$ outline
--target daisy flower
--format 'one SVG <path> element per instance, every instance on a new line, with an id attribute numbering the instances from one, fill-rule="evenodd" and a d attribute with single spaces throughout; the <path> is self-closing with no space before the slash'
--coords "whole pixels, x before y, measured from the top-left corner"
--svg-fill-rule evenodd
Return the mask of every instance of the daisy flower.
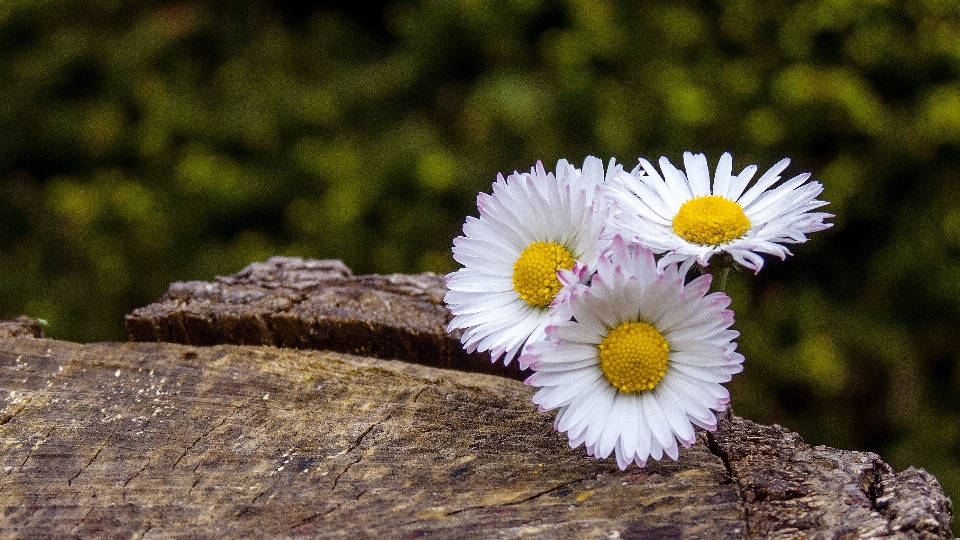
<path id="1" fill-rule="evenodd" d="M 670 264 L 659 274 L 653 252 L 636 245 L 629 246 L 617 235 L 608 256 L 599 261 L 598 270 L 585 290 L 568 299 L 574 319 L 554 322 L 546 330 L 550 339 L 529 345 L 522 359 L 536 371 L 525 382 L 539 388 L 532 400 L 543 411 L 559 409 L 553 427 L 567 434 L 572 449 L 584 443 L 589 454 L 601 459 L 614 452 L 621 471 L 632 462 L 643 468 L 649 456 L 658 461 L 665 454 L 676 460 L 679 455 L 678 442 L 687 448 L 695 442 L 694 425 L 712 431 L 718 427 L 714 411 L 725 411 L 730 395 L 722 384 L 742 370 L 743 356 L 735 352 L 738 333 L 730 328 L 735 316 L 726 308 L 731 300 L 723 293 L 707 294 L 713 277 L 704 274 L 686 284 L 676 264 Z"/>
<path id="2" fill-rule="evenodd" d="M 764 263 L 761 253 L 775 255 L 783 259 L 792 253 L 781 244 L 806 242 L 808 233 L 823 230 L 833 225 L 822 221 L 831 214 L 810 211 L 829 203 L 815 199 L 824 189 L 818 181 L 808 181 L 810 173 L 800 174 L 773 188 L 790 162 L 786 157 L 768 170 L 747 190 L 748 185 L 757 171 L 757 165 L 750 165 L 738 175 L 732 175 L 732 157 L 728 152 L 721 156 L 712 184 L 706 156 L 684 152 L 685 175 L 663 156 L 660 160 L 662 175 L 643 157 L 632 173 L 617 174 L 608 184 L 608 194 L 617 207 L 609 235 L 620 234 L 663 255 L 658 264 L 660 269 L 677 261 L 683 274 L 696 262 L 705 268 L 714 254 L 724 252 L 740 264 L 758 273 Z"/>
<path id="3" fill-rule="evenodd" d="M 447 330 L 464 329 L 461 340 L 466 351 L 489 351 L 494 362 L 502 358 L 508 365 L 527 343 L 545 339 L 544 328 L 559 310 L 556 306 L 587 280 L 601 253 L 600 239 L 608 209 L 600 189 L 605 177 L 602 161 L 592 156 L 586 159 L 581 171 L 563 159 L 557 163 L 556 174 L 546 172 L 540 161 L 527 173 L 514 173 L 505 179 L 501 174 L 493 185 L 493 194 L 480 193 L 478 197 L 479 218 L 468 217 L 463 227 L 464 235 L 454 239 L 453 258 L 464 267 L 446 276 L 448 289 L 444 300 L 454 316 Z M 611 172 L 623 172 L 611 159 Z"/>

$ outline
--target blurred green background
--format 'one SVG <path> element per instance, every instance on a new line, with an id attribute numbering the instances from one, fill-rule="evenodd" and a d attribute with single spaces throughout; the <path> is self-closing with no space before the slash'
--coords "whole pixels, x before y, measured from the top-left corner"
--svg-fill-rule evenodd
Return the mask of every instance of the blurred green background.
<path id="1" fill-rule="evenodd" d="M 344 1 L 302 7 L 277 1 L 4 0 L 0 13 L 0 318 L 24 314 L 48 320 L 47 336 L 74 341 L 124 340 L 123 315 L 156 300 L 173 280 L 211 279 L 276 254 L 342 259 L 358 273 L 452 271 L 451 244 L 481 190 L 488 191 L 498 171 L 526 170 L 541 158 L 550 170 L 561 156 L 579 164 L 588 153 L 634 166 L 639 155 L 681 162 L 683 150 L 705 151 L 713 166 L 723 151 L 733 152 L 736 170 L 755 162 L 764 170 L 786 155 L 794 159 L 787 175 L 810 171 L 823 183 L 835 227 L 794 248 L 795 258 L 770 261 L 760 275 L 737 273 L 729 283 L 747 369 L 731 383 L 735 412 L 761 423 L 778 423 L 797 431 L 810 443 L 877 452 L 898 470 L 912 464 L 935 473 L 956 501 L 960 493 L 960 9 L 954 0 L 662 1 L 396 0 L 375 11 Z"/>

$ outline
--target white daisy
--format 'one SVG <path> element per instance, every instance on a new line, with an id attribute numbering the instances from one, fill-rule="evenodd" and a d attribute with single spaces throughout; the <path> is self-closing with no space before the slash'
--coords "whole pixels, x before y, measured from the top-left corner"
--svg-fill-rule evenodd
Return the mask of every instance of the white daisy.
<path id="1" fill-rule="evenodd" d="M 808 181 L 810 173 L 800 174 L 772 189 L 791 160 L 784 158 L 761 176 L 752 187 L 746 189 L 757 170 L 757 165 L 750 165 L 738 175 L 732 175 L 732 156 L 725 152 L 720 159 L 712 185 L 707 160 L 704 155 L 684 152 L 685 174 L 663 157 L 659 160 L 663 176 L 646 160 L 641 158 L 633 173 L 618 174 L 608 182 L 607 194 L 618 208 L 609 231 L 609 235 L 620 234 L 663 255 L 658 264 L 660 268 L 675 262 L 681 263 L 681 272 L 685 274 L 694 262 L 706 267 L 712 255 L 725 251 L 739 264 L 758 272 L 765 263 L 759 253 L 773 254 L 783 259 L 791 253 L 782 243 L 801 243 L 807 240 L 806 234 L 828 228 L 833 224 L 822 222 L 832 214 L 810 211 L 829 203 L 815 199 L 824 189 L 818 181 Z"/>
<path id="2" fill-rule="evenodd" d="M 743 356 L 735 352 L 737 332 L 730 329 L 734 313 L 726 308 L 731 300 L 723 293 L 707 294 L 712 277 L 706 274 L 685 285 L 677 265 L 671 264 L 659 274 L 653 252 L 636 245 L 628 246 L 618 235 L 586 289 L 568 299 L 573 320 L 555 322 L 545 330 L 551 339 L 529 345 L 522 359 L 536 371 L 525 382 L 539 388 L 532 400 L 544 411 L 560 408 L 553 426 L 560 432 L 567 432 L 572 449 L 584 443 L 589 454 L 604 459 L 614 450 L 621 470 L 632 462 L 643 468 L 648 457 L 658 460 L 665 454 L 676 460 L 679 454 L 678 441 L 686 448 L 695 442 L 694 426 L 714 431 L 718 424 L 714 412 L 726 410 L 730 395 L 722 384 L 742 370 Z"/>
<path id="3" fill-rule="evenodd" d="M 540 162 L 528 173 L 515 173 L 504 179 L 501 174 L 493 185 L 493 194 L 480 193 L 478 197 L 479 218 L 468 217 L 463 227 L 464 235 L 454 239 L 453 257 L 465 267 L 446 276 L 448 290 L 444 299 L 454 316 L 447 330 L 464 329 L 461 341 L 468 352 L 489 350 L 494 363 L 502 357 L 507 365 L 520 352 L 526 343 L 545 339 L 544 328 L 558 309 L 550 307 L 568 296 L 573 287 L 588 279 L 602 251 L 599 242 L 607 214 L 606 202 L 602 195 L 601 184 L 605 181 L 602 161 L 592 156 L 585 160 L 582 171 L 562 159 L 557 163 L 556 174 L 546 172 Z M 611 159 L 610 172 L 623 172 Z"/>

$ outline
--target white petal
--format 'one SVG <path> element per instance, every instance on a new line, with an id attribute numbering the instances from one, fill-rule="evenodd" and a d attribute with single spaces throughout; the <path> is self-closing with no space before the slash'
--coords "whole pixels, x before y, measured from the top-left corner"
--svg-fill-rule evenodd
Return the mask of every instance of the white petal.
<path id="1" fill-rule="evenodd" d="M 516 302 L 519 300 L 516 293 L 512 291 L 497 293 L 480 294 L 470 293 L 458 296 L 457 291 L 450 291 L 444 298 L 450 306 L 451 312 L 456 315 L 470 313 L 475 313 L 487 311 L 503 307 Z"/>
<path id="2" fill-rule="evenodd" d="M 735 198 L 729 196 L 728 192 L 731 181 L 732 165 L 732 157 L 730 153 L 726 152 L 720 158 L 715 175 L 713 189 L 712 193 L 735 201 Z"/>
<path id="3" fill-rule="evenodd" d="M 681 204 L 693 197 L 686 175 L 678 169 L 665 157 L 661 157 L 659 162 L 662 170 L 665 182 L 672 194 L 675 200 Z"/>
<path id="4" fill-rule="evenodd" d="M 656 388 L 651 392 L 661 407 L 674 435 L 678 438 L 683 441 L 692 443 L 695 438 L 695 434 L 692 426 L 687 419 L 686 415 L 683 408 L 683 404 L 675 401 L 670 394 L 658 392 Z"/>
<path id="5" fill-rule="evenodd" d="M 678 199 L 668 186 L 664 179 L 652 164 L 645 159 L 641 158 L 640 163 L 647 175 L 639 178 L 644 183 L 656 192 L 660 199 L 669 208 L 669 216 L 674 216 L 677 212 L 685 199 Z"/>
<path id="6" fill-rule="evenodd" d="M 566 408 L 564 417 L 558 424 L 557 429 L 562 432 L 566 432 L 574 426 L 591 417 L 591 414 L 600 401 L 596 397 L 605 387 L 609 388 L 609 383 L 602 377 L 583 389 L 582 393 L 573 400 L 570 403 Z"/>
<path id="7" fill-rule="evenodd" d="M 729 199 L 736 201 L 741 197 L 743 191 L 758 169 L 756 165 L 750 165 L 743 170 L 739 175 L 731 178 L 731 183 L 728 189 Z"/>
<path id="8" fill-rule="evenodd" d="M 617 392 L 615 396 L 609 415 L 605 420 L 603 428 L 597 443 L 598 457 L 606 458 L 614 450 L 621 435 L 622 427 L 629 421 L 630 413 L 628 406 L 629 400 L 624 398 L 625 394 Z"/>
<path id="9" fill-rule="evenodd" d="M 707 160 L 704 154 L 693 154 L 689 152 L 683 152 L 684 164 L 689 185 L 693 197 L 699 197 L 711 194 L 710 181 L 710 175 Z"/>
<path id="10" fill-rule="evenodd" d="M 591 446 L 595 446 L 605 424 L 607 418 L 609 418 L 611 408 L 617 391 L 608 385 L 597 393 L 597 405 L 591 413 L 590 421 L 586 428 L 584 444 Z"/>
<path id="11" fill-rule="evenodd" d="M 667 448 L 674 440 L 672 430 L 666 417 L 658 402 L 651 391 L 641 394 L 646 419 L 653 435 L 653 440 L 657 441 L 662 448 Z"/>
<path id="12" fill-rule="evenodd" d="M 744 193 L 738 200 L 741 206 L 748 207 L 757 197 L 780 179 L 780 173 L 788 166 L 790 162 L 789 158 L 784 158 L 772 167 L 757 180 L 757 183 Z"/>
<path id="13" fill-rule="evenodd" d="M 693 366 L 689 364 L 676 363 L 669 366 L 669 367 L 687 375 L 705 382 L 721 383 L 728 382 L 731 378 L 730 374 L 723 372 L 726 370 L 714 369 L 706 367 Z"/>
<path id="14" fill-rule="evenodd" d="M 555 386 L 545 387 L 536 394 L 537 398 L 533 402 L 546 410 L 553 409 L 565 405 L 588 388 L 594 387 L 596 382 L 603 377 L 601 370 L 583 370 L 584 375 L 582 379 L 578 380 L 576 384 L 565 386 Z M 602 389 L 602 386 L 597 385 L 597 387 Z M 602 391 L 596 394 L 601 395 Z M 604 385 L 609 387 L 609 384 Z"/>

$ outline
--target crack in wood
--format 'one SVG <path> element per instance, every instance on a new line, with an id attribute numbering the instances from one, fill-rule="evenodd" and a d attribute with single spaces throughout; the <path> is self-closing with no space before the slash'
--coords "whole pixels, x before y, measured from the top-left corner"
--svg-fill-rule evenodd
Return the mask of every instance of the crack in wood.
<path id="1" fill-rule="evenodd" d="M 257 494 L 254 498 L 241 509 L 234 513 L 234 517 L 241 517 L 246 515 L 251 512 L 251 510 L 258 499 L 265 495 L 269 490 L 263 490 Z M 275 487 L 275 482 L 271 489 Z"/>
<path id="2" fill-rule="evenodd" d="M 293 531 L 308 524 L 309 522 L 326 514 L 325 512 L 317 512 L 303 519 L 299 522 L 287 529 L 287 533 Z"/>
<path id="3" fill-rule="evenodd" d="M 12 413 L 6 413 L 2 416 L 0 416 L 0 427 L 10 422 L 17 416 L 22 413 L 26 406 L 32 401 L 33 395 L 29 395 Z"/>
<path id="4" fill-rule="evenodd" d="M 29 450 L 24 458 L 21 462 L 16 468 L 16 472 L 21 472 L 22 468 L 31 457 L 33 452 L 39 445 L 48 440 L 56 428 L 52 428 Z M 7 470 L 7 474 L 13 473 L 13 469 Z"/>
<path id="5" fill-rule="evenodd" d="M 526 503 L 575 484 L 580 483 L 592 478 L 595 478 L 601 474 L 610 474 L 616 471 L 616 469 L 611 469 L 608 471 L 583 477 L 562 483 L 550 488 L 520 499 L 499 504 L 471 506 L 449 512 L 444 515 L 451 516 L 456 515 L 467 511 L 514 506 Z M 417 522 L 411 522 L 410 524 Z"/>
<path id="6" fill-rule="evenodd" d="M 290 527 L 287 531 L 288 532 L 295 530 L 306 525 L 310 522 L 320 517 L 326 516 L 340 508 L 340 504 L 335 503 L 331 503 L 333 507 L 325 511 L 321 512 L 317 512 L 303 519 L 296 524 Z"/>
<path id="7" fill-rule="evenodd" d="M 251 506 L 256 503 L 256 501 L 268 491 L 269 490 L 263 490 L 257 494 L 243 510 L 243 512 L 244 512 L 248 511 Z"/>
<path id="8" fill-rule="evenodd" d="M 193 483 L 188 490 L 188 494 L 192 493 L 192 490 L 198 485 L 202 478 L 197 478 Z"/>
<path id="9" fill-rule="evenodd" d="M 366 428 L 357 438 L 354 444 L 343 453 L 345 454 L 349 454 L 361 445 L 365 437 L 375 428 L 387 421 L 392 417 L 392 412 L 385 417 Z M 362 456 L 358 456 L 357 459 L 347 465 L 334 479 L 331 489 L 332 490 L 336 489 L 342 476 L 346 474 L 351 467 L 362 460 Z"/>
<path id="10" fill-rule="evenodd" d="M 76 531 L 83 526 L 86 522 L 87 517 L 94 511 L 95 507 L 91 505 L 86 511 L 73 528 L 71 532 L 72 534 L 71 536 L 77 537 L 80 536 L 76 534 Z"/>
<path id="11" fill-rule="evenodd" d="M 387 416 L 371 425 L 362 432 L 357 438 L 354 444 L 348 449 L 346 453 L 350 453 L 362 444 L 363 439 L 375 428 L 379 426 L 384 422 L 391 418 L 392 414 L 388 414 Z"/>
<path id="12" fill-rule="evenodd" d="M 175 461 L 171 469 L 175 469 L 180 462 L 200 441 L 208 436 L 226 423 L 229 419 L 235 415 L 241 410 L 242 406 L 235 406 L 231 413 L 222 417 L 218 423 L 199 435 L 190 446 L 185 449 Z M 194 473 L 199 465 L 193 469 Z"/>
<path id="13" fill-rule="evenodd" d="M 871 503 L 871 507 L 882 514 L 882 512 L 876 500 L 883 495 L 882 476 L 882 465 L 875 460 L 872 464 L 870 470 L 864 472 L 861 477 L 861 488 L 869 499 Z"/>
<path id="14" fill-rule="evenodd" d="M 341 478 L 352 466 L 361 461 L 362 457 L 357 457 L 354 461 L 346 465 L 346 467 L 339 473 L 337 475 L 334 479 L 331 489 L 332 490 L 336 489 Z"/>
<path id="15" fill-rule="evenodd" d="M 171 468 L 171 469 L 175 469 L 179 463 L 186 455 L 190 450 L 196 446 L 199 442 L 206 434 L 206 433 L 198 436 L 191 445 L 182 451 L 182 452 L 175 461 Z"/>
<path id="16" fill-rule="evenodd" d="M 72 485 L 72 481 L 79 477 L 86 468 L 89 467 L 98 456 L 101 451 L 107 446 L 104 444 L 97 448 L 94 454 L 88 461 L 73 477 L 68 480 L 68 486 Z"/>
<path id="17" fill-rule="evenodd" d="M 17 468 L 17 472 L 21 471 L 23 467 L 32 455 L 32 447 L 27 453 L 26 455 Z"/>
<path id="18" fill-rule="evenodd" d="M 151 461 L 149 457 L 142 467 L 135 473 L 124 481 L 120 486 L 125 488 L 130 482 L 141 474 L 149 465 L 150 465 Z M 124 492 L 124 496 L 127 494 Z"/>
<path id="19" fill-rule="evenodd" d="M 715 431 L 706 432 L 706 448 L 714 455 L 720 458 L 732 483 L 736 488 L 743 512 L 745 538 L 751 538 L 750 515 L 750 507 L 745 495 L 743 486 L 740 477 L 734 471 L 730 462 L 730 455 L 722 449 L 715 437 Z M 731 420 L 733 416 L 732 409 L 728 409 L 726 413 L 726 420 Z"/>

